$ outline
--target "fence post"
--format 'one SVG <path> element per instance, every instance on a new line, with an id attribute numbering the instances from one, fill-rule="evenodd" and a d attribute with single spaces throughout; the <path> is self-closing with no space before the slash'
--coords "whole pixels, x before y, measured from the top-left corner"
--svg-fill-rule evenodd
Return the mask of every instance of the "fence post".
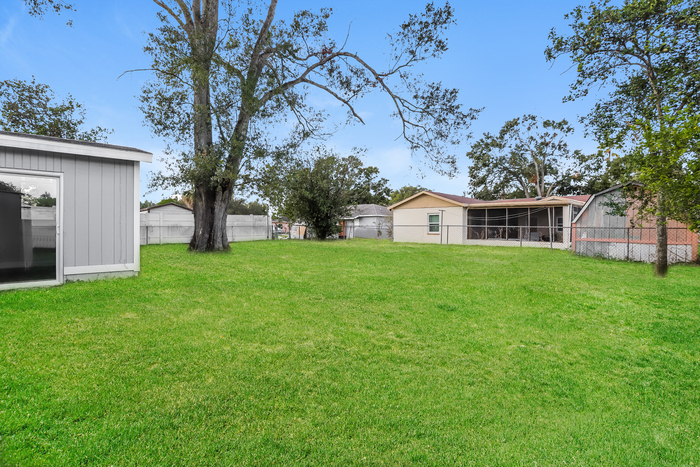
<path id="1" fill-rule="evenodd" d="M 450 227 L 448 224 L 447 229 L 447 231 L 446 244 L 449 245 L 449 231 Z"/>
<path id="2" fill-rule="evenodd" d="M 549 230 L 550 246 L 550 251 L 553 251 L 553 230 L 550 222 Z"/>
<path id="3" fill-rule="evenodd" d="M 523 235 L 522 226 L 520 227 L 519 228 L 520 247 L 522 247 L 522 239 Z"/>
<path id="4" fill-rule="evenodd" d="M 163 241 L 163 237 L 162 233 L 163 229 L 163 214 L 161 211 L 159 214 L 159 244 L 161 244 L 162 246 Z"/>
<path id="5" fill-rule="evenodd" d="M 627 261 L 629 261 L 630 257 L 630 229 L 629 226 L 626 230 L 627 238 Z"/>

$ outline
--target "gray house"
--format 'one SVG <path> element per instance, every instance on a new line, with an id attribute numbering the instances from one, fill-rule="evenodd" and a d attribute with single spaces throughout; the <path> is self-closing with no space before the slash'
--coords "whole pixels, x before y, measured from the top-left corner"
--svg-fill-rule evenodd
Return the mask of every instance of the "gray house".
<path id="1" fill-rule="evenodd" d="M 342 219 L 341 226 L 340 238 L 392 238 L 393 213 L 386 207 L 374 204 L 358 204 L 352 208 L 350 214 Z"/>
<path id="2" fill-rule="evenodd" d="M 14 288 L 61 284 L 68 280 L 92 279 L 102 277 L 136 275 L 140 269 L 139 234 L 140 162 L 152 162 L 152 154 L 135 148 L 0 131 L 0 290 Z"/>

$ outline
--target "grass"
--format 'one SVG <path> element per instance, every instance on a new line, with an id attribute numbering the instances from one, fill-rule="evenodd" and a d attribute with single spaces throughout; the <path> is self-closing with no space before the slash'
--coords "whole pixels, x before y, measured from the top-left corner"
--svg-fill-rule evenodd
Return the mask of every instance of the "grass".
<path id="1" fill-rule="evenodd" d="M 666 279 L 656 279 L 649 265 L 576 257 L 566 252 L 534 249 L 421 245 L 355 240 L 325 243 L 292 241 L 236 243 L 228 254 L 189 254 L 182 245 L 142 247 L 142 274 L 137 278 L 70 284 L 57 288 L 0 293 L 0 466 L 151 465 L 698 465 L 700 453 L 700 267 L 674 266 Z"/>

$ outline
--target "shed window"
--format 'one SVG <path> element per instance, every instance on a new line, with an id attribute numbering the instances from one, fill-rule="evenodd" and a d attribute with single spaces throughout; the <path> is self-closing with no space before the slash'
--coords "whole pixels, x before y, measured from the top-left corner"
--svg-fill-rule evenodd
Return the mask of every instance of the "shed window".
<path id="1" fill-rule="evenodd" d="M 439 233 L 440 229 L 440 215 L 438 214 L 429 214 L 428 217 L 428 232 L 431 233 Z"/>

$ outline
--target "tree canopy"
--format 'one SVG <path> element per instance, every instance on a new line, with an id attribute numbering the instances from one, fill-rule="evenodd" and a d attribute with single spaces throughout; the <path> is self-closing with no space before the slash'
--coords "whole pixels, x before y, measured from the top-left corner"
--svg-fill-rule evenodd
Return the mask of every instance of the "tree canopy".
<path id="1" fill-rule="evenodd" d="M 288 159 L 283 163 L 279 161 L 266 167 L 265 172 L 261 179 L 267 182 L 258 184 L 258 189 L 262 197 L 269 200 L 277 216 L 286 216 L 292 222 L 303 222 L 309 225 L 319 239 L 324 239 L 339 232 L 339 221 L 350 212 L 352 206 L 359 204 L 380 204 L 378 203 L 364 203 L 375 199 L 366 199 L 368 174 L 372 179 L 379 173 L 376 167 L 365 167 L 360 158 L 362 152 L 356 149 L 353 154 L 345 157 L 323 146 L 317 146 L 307 154 Z"/>
<path id="2" fill-rule="evenodd" d="M 232 193 L 249 187 L 268 160 L 310 137 L 323 138 L 332 131 L 324 126 L 325 113 L 309 104 L 309 92 L 323 92 L 347 110 L 347 122 L 365 123 L 356 109 L 357 101 L 370 92 L 383 92 L 401 126 L 399 136 L 426 166 L 444 174 L 454 174 L 457 168 L 455 148 L 467 135 L 466 131 L 479 110 L 462 108 L 457 89 L 447 88 L 438 82 L 426 82 L 416 68 L 429 59 L 441 57 L 448 48 L 446 30 L 455 23 L 453 8 L 447 3 L 441 7 L 430 2 L 422 13 L 410 15 L 387 40 L 388 65 L 380 69 L 345 47 L 348 32 L 343 31 L 339 40 L 332 39 L 329 30 L 330 9 L 296 11 L 290 18 L 276 19 L 277 0 L 250 0 L 241 4 L 226 0 L 193 0 L 190 4 L 183 0 L 153 0 L 161 9 L 162 26 L 149 36 L 149 43 L 145 50 L 151 57 L 154 77 L 143 89 L 141 100 L 147 123 L 155 133 L 169 141 L 172 156 L 165 171 L 153 177 L 153 185 L 159 188 L 194 189 L 195 233 L 189 248 L 199 251 L 228 248 L 224 218 Z M 274 141 L 268 129 L 291 119 L 295 123 L 287 141 Z"/>
<path id="3" fill-rule="evenodd" d="M 575 131 L 566 120 L 557 121 L 538 118 L 533 115 L 526 115 L 506 122 L 498 134 L 485 133 L 482 138 L 475 142 L 467 153 L 467 157 L 472 163 L 469 169 L 470 183 L 470 196 L 484 200 L 572 194 L 579 194 L 583 189 L 592 167 L 582 168 L 588 164 L 588 158 L 578 150 L 571 151 L 566 140 Z"/>
<path id="4" fill-rule="evenodd" d="M 388 205 L 392 205 L 409 198 L 414 195 L 424 191 L 431 191 L 430 189 L 419 186 L 415 186 L 407 185 L 395 190 L 391 191 Z"/>
<path id="5" fill-rule="evenodd" d="M 0 81 L 0 130 L 77 140 L 92 141 L 106 141 L 108 135 L 111 131 L 98 126 L 91 129 L 84 129 L 85 111 L 83 104 L 75 100 L 70 94 L 60 102 L 55 101 L 55 95 L 48 85 L 37 83 L 33 78 L 31 82 L 16 79 Z"/>
<path id="6" fill-rule="evenodd" d="M 554 29 L 550 34 L 551 45 L 544 52 L 549 62 L 565 55 L 576 67 L 576 77 L 566 101 L 585 97 L 591 90 L 608 89 L 609 96 L 599 100 L 590 114 L 583 118 L 589 129 L 604 148 L 621 152 L 626 173 L 623 178 L 642 182 L 646 189 L 627 192 L 641 203 L 643 213 L 655 217 L 657 228 L 657 275 L 665 275 L 667 267 L 667 217 L 687 220 L 687 212 L 698 212 L 697 206 L 688 205 L 693 199 L 683 194 L 696 190 L 698 177 L 694 173 L 697 157 L 692 145 L 673 148 L 694 140 L 676 132 L 677 121 L 689 122 L 691 129 L 694 125 L 695 104 L 700 96 L 700 43 L 697 39 L 700 31 L 700 3 L 696 0 L 625 0 L 621 6 L 612 6 L 608 0 L 603 0 L 576 8 L 565 17 L 571 21 L 569 34 L 559 35 Z"/>
<path id="7" fill-rule="evenodd" d="M 229 205 L 228 212 L 229 215 L 268 215 L 268 206 L 258 200 L 248 201 L 242 198 L 237 198 L 235 196 Z"/>

